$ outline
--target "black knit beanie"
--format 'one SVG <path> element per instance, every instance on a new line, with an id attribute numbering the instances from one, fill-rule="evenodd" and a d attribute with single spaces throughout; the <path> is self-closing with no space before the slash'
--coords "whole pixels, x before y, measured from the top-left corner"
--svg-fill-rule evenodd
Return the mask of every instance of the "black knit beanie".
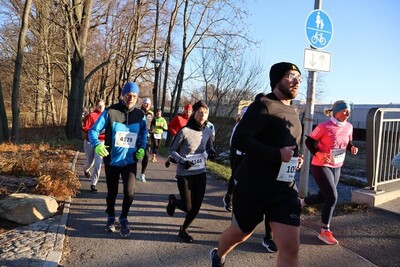
<path id="1" fill-rule="evenodd" d="M 186 126 L 194 130 L 198 131 L 202 131 L 206 125 L 208 123 L 206 122 L 202 124 L 195 120 L 194 115 L 195 117 L 195 112 L 202 107 L 209 109 L 206 103 L 202 101 L 198 101 L 192 106 L 193 112 L 190 117 L 188 121 Z"/>
<path id="2" fill-rule="evenodd" d="M 274 89 L 276 85 L 285 75 L 289 70 L 293 70 L 298 71 L 301 75 L 301 73 L 299 69 L 295 64 L 286 62 L 281 62 L 275 64 L 271 67 L 269 75 L 270 79 L 270 83 L 271 89 Z"/>
<path id="3" fill-rule="evenodd" d="M 203 101 L 199 100 L 201 101 L 196 102 L 192 107 L 193 111 L 193 114 L 201 107 L 207 108 L 208 110 L 208 105 Z"/>

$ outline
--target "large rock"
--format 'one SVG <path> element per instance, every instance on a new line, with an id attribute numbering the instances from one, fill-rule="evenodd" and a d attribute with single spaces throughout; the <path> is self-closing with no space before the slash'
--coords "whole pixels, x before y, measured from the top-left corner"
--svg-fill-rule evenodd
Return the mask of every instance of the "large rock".
<path id="1" fill-rule="evenodd" d="M 14 193 L 0 200 L 0 217 L 20 224 L 31 224 L 38 221 L 54 216 L 58 208 L 58 204 L 55 198 L 48 196 L 34 194 L 18 193 Z"/>

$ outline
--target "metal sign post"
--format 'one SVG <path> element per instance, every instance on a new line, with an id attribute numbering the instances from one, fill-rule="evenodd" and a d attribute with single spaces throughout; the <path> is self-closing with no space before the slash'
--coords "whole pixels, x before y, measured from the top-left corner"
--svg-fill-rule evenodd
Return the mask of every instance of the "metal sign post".
<path id="1" fill-rule="evenodd" d="M 311 154 L 305 145 L 306 134 L 308 135 L 312 132 L 313 126 L 314 110 L 315 86 L 317 78 L 317 74 L 316 70 L 329 71 L 330 69 L 330 53 L 328 62 L 329 60 L 328 69 L 326 63 L 325 56 L 328 57 L 328 55 L 315 49 L 324 49 L 331 42 L 333 31 L 333 26 L 329 16 L 321 9 L 322 5 L 322 0 L 315 0 L 314 9 L 309 15 L 306 22 L 306 35 L 312 49 L 309 50 L 314 50 L 317 52 L 309 52 L 306 48 L 305 57 L 304 68 L 311 67 L 307 69 L 313 69 L 308 73 L 307 94 L 306 109 L 304 119 L 304 128 L 301 149 L 304 156 L 304 163 L 300 173 L 300 183 L 298 189 L 299 196 L 303 198 L 308 195 L 308 185 Z M 320 56 L 324 56 L 324 61 Z"/>

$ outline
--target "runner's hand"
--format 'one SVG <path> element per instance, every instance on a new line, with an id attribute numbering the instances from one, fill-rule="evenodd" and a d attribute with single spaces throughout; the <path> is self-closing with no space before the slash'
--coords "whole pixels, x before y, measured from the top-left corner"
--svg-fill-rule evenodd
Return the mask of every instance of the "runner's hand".
<path id="1" fill-rule="evenodd" d="M 294 154 L 294 149 L 297 147 L 295 146 L 288 146 L 280 149 L 281 157 L 281 161 L 284 162 L 289 162 L 293 156 Z"/>
<path id="2" fill-rule="evenodd" d="M 189 161 L 185 161 L 183 165 L 184 169 L 187 170 L 193 166 L 194 165 L 195 165 L 193 162 Z"/>
<path id="3" fill-rule="evenodd" d="M 143 148 L 139 148 L 136 153 L 136 159 L 138 160 L 142 160 L 144 156 L 145 152 Z"/>
<path id="4" fill-rule="evenodd" d="M 351 149 L 351 154 L 356 155 L 358 152 L 358 148 L 356 146 L 352 146 Z"/>
<path id="5" fill-rule="evenodd" d="M 212 149 L 207 152 L 208 156 L 208 159 L 213 160 L 215 159 L 216 154 L 215 150 Z"/>
<path id="6" fill-rule="evenodd" d="M 297 170 L 299 170 L 302 166 L 304 162 L 304 155 L 300 154 L 298 156 L 298 161 Z"/>
<path id="7" fill-rule="evenodd" d="M 109 155 L 108 149 L 107 151 L 108 146 L 105 146 L 105 145 L 101 143 L 95 147 L 95 150 L 96 154 L 100 156 L 101 157 L 105 157 Z"/>

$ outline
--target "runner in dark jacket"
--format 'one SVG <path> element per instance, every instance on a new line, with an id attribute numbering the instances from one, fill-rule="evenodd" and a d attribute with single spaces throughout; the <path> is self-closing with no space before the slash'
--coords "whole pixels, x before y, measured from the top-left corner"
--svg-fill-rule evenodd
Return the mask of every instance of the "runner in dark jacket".
<path id="1" fill-rule="evenodd" d="M 291 63 L 281 62 L 272 66 L 270 72 L 270 81 L 272 93 L 265 95 L 261 95 L 250 105 L 241 121 L 236 128 L 232 141 L 233 146 L 246 154 L 236 170 L 233 178 L 237 181 L 233 196 L 233 213 L 231 225 L 223 232 L 219 239 L 218 247 L 211 251 L 212 266 L 223 266 L 227 254 L 236 246 L 249 238 L 257 225 L 265 219 L 269 221 L 278 250 L 277 261 L 277 266 L 298 266 L 298 255 L 300 239 L 300 213 L 301 209 L 294 180 L 295 173 L 302 163 L 302 159 L 298 152 L 302 130 L 298 109 L 291 101 L 297 96 L 301 79 L 301 73 L 297 66 Z"/>

